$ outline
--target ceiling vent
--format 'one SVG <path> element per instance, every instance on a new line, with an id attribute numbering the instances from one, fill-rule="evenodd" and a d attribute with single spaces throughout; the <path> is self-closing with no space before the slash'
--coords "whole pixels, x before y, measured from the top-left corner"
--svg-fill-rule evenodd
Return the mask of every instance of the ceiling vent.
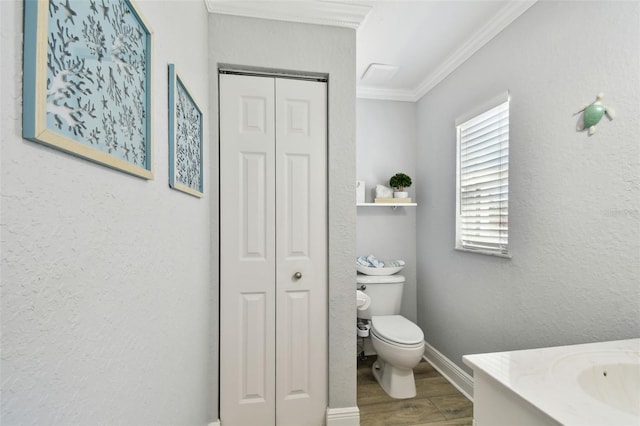
<path id="1" fill-rule="evenodd" d="M 379 84 L 388 82 L 392 79 L 399 69 L 399 67 L 394 65 L 371 63 L 363 74 L 361 80 L 364 82 L 375 84 Z"/>

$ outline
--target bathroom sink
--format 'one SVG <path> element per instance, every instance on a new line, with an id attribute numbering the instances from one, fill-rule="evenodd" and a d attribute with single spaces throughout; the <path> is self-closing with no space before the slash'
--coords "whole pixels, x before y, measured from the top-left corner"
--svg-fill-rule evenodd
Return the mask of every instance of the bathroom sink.
<path id="1" fill-rule="evenodd" d="M 640 417 L 640 353 L 633 351 L 588 351 L 569 354 L 559 359 L 552 368 L 551 374 L 557 382 L 576 383 L 578 392 L 583 392 L 590 397 L 608 406 L 627 413 L 633 416 Z"/>
<path id="2" fill-rule="evenodd" d="M 640 416 L 640 364 L 622 363 L 617 364 L 595 365 L 582 371 L 578 376 L 578 384 L 589 395 L 608 405 L 636 416 Z"/>

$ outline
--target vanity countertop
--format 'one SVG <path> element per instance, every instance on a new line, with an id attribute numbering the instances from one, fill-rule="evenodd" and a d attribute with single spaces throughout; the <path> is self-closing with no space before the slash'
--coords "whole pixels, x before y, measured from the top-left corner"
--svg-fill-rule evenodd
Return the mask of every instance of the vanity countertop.
<path id="1" fill-rule="evenodd" d="M 465 355 L 462 361 L 474 370 L 474 374 L 483 373 L 563 425 L 640 425 L 640 338 L 633 339 L 505 352 Z"/>

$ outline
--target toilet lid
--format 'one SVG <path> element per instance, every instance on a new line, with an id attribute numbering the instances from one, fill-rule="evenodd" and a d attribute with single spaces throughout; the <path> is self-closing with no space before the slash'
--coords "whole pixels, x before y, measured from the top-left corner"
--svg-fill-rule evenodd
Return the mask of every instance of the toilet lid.
<path id="1" fill-rule="evenodd" d="M 400 344 L 407 345 L 422 343 L 424 339 L 424 335 L 422 331 L 417 325 L 400 315 L 391 315 L 389 316 L 373 316 L 371 320 L 372 326 L 372 331 L 378 336 L 386 340 Z"/>

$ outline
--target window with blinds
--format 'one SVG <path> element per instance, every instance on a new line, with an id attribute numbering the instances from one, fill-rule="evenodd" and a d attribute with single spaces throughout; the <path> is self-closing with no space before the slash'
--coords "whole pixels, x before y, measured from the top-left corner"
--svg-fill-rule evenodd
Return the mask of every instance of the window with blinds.
<path id="1" fill-rule="evenodd" d="M 457 132 L 457 207 L 456 230 L 456 249 L 509 257 L 508 245 L 509 147 L 509 98 L 508 93 L 495 99 L 479 112 L 456 122 Z"/>

